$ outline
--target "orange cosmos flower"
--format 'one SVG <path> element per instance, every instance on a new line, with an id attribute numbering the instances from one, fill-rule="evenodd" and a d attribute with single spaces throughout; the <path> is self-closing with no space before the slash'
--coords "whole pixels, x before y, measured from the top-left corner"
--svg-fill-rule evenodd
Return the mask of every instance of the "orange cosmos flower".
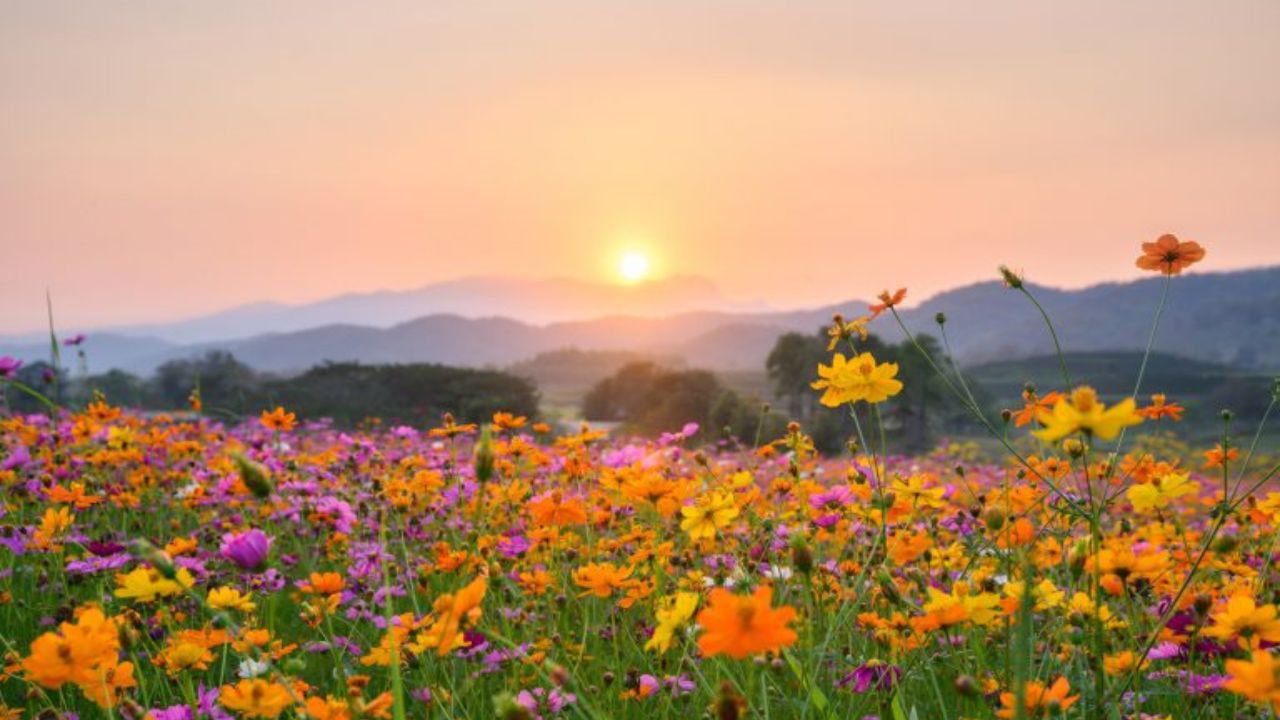
<path id="1" fill-rule="evenodd" d="M 566 498 L 558 491 L 553 491 L 533 499 L 529 504 L 529 509 L 535 524 L 539 526 L 564 526 L 584 523 L 588 521 L 588 517 L 585 504 L 581 498 L 571 496 Z"/>
<path id="2" fill-rule="evenodd" d="M 1139 414 L 1150 420 L 1158 420 L 1167 417 L 1174 421 L 1181 421 L 1185 408 L 1175 403 L 1167 402 L 1166 395 L 1162 393 L 1151 394 L 1152 405 L 1138 410 Z"/>
<path id="3" fill-rule="evenodd" d="M 881 302 L 869 306 L 869 310 L 871 314 L 869 319 L 874 319 L 887 310 L 894 307 L 903 301 L 907 292 L 906 288 L 901 288 L 892 294 L 887 290 L 879 294 L 877 299 Z"/>
<path id="4" fill-rule="evenodd" d="M 339 593 L 345 589 L 345 581 L 339 573 L 333 572 L 322 573 L 312 572 L 308 580 L 298 585 L 303 592 L 315 594 L 328 595 Z"/>
<path id="5" fill-rule="evenodd" d="M 234 685 L 223 685 L 219 697 L 219 702 L 226 707 L 236 711 L 249 718 L 275 718 L 295 702 L 288 688 L 281 684 L 258 679 L 245 679 Z"/>
<path id="6" fill-rule="evenodd" d="M 1235 448 L 1230 448 L 1224 449 L 1222 444 L 1217 444 L 1214 448 L 1203 453 L 1206 461 L 1203 467 L 1207 469 L 1216 467 L 1220 467 L 1229 462 L 1235 461 L 1239 456 L 1239 451 Z"/>
<path id="7" fill-rule="evenodd" d="M 624 589 L 632 572 L 632 568 L 621 569 L 610 563 L 591 563 L 573 572 L 573 578 L 575 583 L 586 590 L 581 596 L 592 595 L 602 598 L 609 598 L 614 591 Z"/>
<path id="8" fill-rule="evenodd" d="M 798 635 L 787 626 L 796 616 L 796 610 L 788 605 L 776 609 L 771 606 L 772 588 L 762 585 L 751 596 L 738 596 L 723 588 L 716 588 L 710 593 L 707 606 L 697 615 L 696 622 L 705 630 L 698 640 L 700 652 L 707 657 L 724 654 L 739 660 L 750 655 L 779 650 L 794 643 Z"/>
<path id="9" fill-rule="evenodd" d="M 1182 270 L 1205 258 L 1205 250 L 1197 243 L 1193 241 L 1181 242 L 1173 234 L 1166 234 L 1159 237 L 1155 242 L 1142 244 L 1143 254 L 1137 259 L 1136 266 L 1142 269 L 1172 275 L 1180 274 Z"/>
<path id="10" fill-rule="evenodd" d="M 294 428 L 296 421 L 296 414 L 285 411 L 284 407 L 277 406 L 273 411 L 263 411 L 260 417 L 261 423 L 267 428 L 274 431 L 282 431 L 287 432 Z"/>
<path id="11" fill-rule="evenodd" d="M 1223 683 L 1222 688 L 1236 694 L 1241 695 L 1254 702 L 1269 703 L 1275 713 L 1280 713 L 1280 687 L 1277 682 L 1277 678 L 1280 674 L 1280 664 L 1276 663 L 1275 657 L 1267 651 L 1257 650 L 1252 653 L 1250 660 L 1226 660 L 1226 669 L 1229 679 Z"/>
<path id="12" fill-rule="evenodd" d="M 1025 716 L 1031 718 L 1037 718 L 1053 716 L 1069 708 L 1078 701 L 1079 695 L 1068 697 L 1070 687 L 1066 677 L 1059 677 L 1048 689 L 1041 681 L 1029 681 L 1025 687 L 1024 706 L 1026 711 Z M 1001 718 L 1012 718 L 1018 715 L 1015 694 L 1011 692 L 1001 692 L 1000 697 L 1002 708 L 995 713 Z"/>
<path id="13" fill-rule="evenodd" d="M 495 432 L 517 429 L 523 427 L 527 422 L 527 418 L 523 416 L 516 416 L 511 413 L 503 412 L 494 413 L 491 429 Z"/>
<path id="14" fill-rule="evenodd" d="M 1064 396 L 1055 390 L 1041 397 L 1033 390 L 1027 387 L 1023 392 L 1024 409 L 1016 412 L 1010 411 L 1016 427 L 1022 427 L 1034 420 L 1041 411 L 1049 412 L 1056 402 Z"/>
<path id="15" fill-rule="evenodd" d="M 480 605 L 486 593 L 488 581 L 483 577 L 479 577 L 455 593 L 442 595 L 434 602 L 433 609 L 440 616 L 426 634 L 435 641 L 438 655 L 443 656 L 455 649 L 466 646 L 461 630 L 464 623 L 474 624 L 481 617 L 482 611 Z"/>

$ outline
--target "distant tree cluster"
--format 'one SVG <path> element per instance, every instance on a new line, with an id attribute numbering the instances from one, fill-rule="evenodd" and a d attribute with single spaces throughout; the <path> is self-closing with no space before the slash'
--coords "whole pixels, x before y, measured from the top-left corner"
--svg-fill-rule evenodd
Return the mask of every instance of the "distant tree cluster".
<path id="1" fill-rule="evenodd" d="M 326 417 L 347 426 L 375 417 L 390 422 L 419 424 L 437 419 L 446 411 L 463 421 L 484 421 L 500 410 L 533 417 L 538 414 L 538 391 L 532 382 L 504 372 L 429 364 L 363 365 L 355 363 L 325 363 L 296 376 L 282 377 L 260 374 L 223 351 L 212 351 L 198 357 L 170 361 L 160 366 L 152 376 L 145 379 L 120 370 L 71 378 L 65 371 L 55 372 L 49 363 L 39 362 L 24 366 L 19 372 L 18 380 L 52 397 L 56 392 L 72 405 L 84 405 L 100 392 L 110 403 L 145 409 L 170 411 L 188 408 L 192 391 L 198 388 L 205 413 L 230 418 L 254 414 L 268 406 L 283 405 L 305 417 Z M 11 391 L 9 405 L 17 411 L 35 412 L 44 408 L 33 398 Z"/>
<path id="2" fill-rule="evenodd" d="M 678 429 L 688 422 L 700 423 L 702 438 L 735 437 L 751 443 L 758 433 L 770 440 L 780 435 L 785 424 L 783 416 L 766 411 L 762 402 L 753 398 L 744 398 L 731 389 L 726 389 L 714 373 L 699 369 L 681 370 L 665 368 L 651 362 L 629 363 L 610 377 L 595 384 L 583 400 L 582 412 L 585 420 L 619 422 L 628 431 L 647 435 Z"/>

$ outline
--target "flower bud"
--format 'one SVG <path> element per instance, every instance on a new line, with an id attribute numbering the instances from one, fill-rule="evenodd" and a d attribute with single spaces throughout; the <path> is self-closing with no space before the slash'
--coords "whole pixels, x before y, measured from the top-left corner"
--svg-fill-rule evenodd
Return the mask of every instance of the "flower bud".
<path id="1" fill-rule="evenodd" d="M 804 537 L 800 535 L 796 535 L 792 537 L 791 546 L 791 551 L 792 563 L 798 571 L 806 575 L 810 574 L 813 570 L 814 560 L 813 555 Z"/>
<path id="2" fill-rule="evenodd" d="M 954 686 L 957 692 L 965 697 L 972 698 L 978 697 L 981 693 L 981 688 L 977 680 L 973 677 L 967 674 L 958 676 L 954 682 Z"/>
<path id="3" fill-rule="evenodd" d="M 999 265 L 999 272 L 1006 286 L 1012 289 L 1020 289 L 1023 285 L 1023 279 L 1006 265 Z"/>
<path id="4" fill-rule="evenodd" d="M 492 434 L 489 427 L 485 426 L 475 447 L 474 464 L 475 480 L 482 485 L 488 482 L 494 474 L 495 460 L 492 445 Z"/>
<path id="5" fill-rule="evenodd" d="M 265 471 L 261 466 L 239 453 L 233 453 L 232 458 L 242 481 L 254 496 L 264 500 L 271 495 L 272 488 Z"/>

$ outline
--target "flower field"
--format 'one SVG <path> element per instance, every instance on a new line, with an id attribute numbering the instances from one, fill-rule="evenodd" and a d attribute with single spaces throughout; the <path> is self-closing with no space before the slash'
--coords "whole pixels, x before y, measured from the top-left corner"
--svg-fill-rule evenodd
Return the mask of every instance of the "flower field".
<path id="1" fill-rule="evenodd" d="M 0 642 L 0 718 L 484 718 L 623 717 L 808 718 L 1267 718 L 1280 711 L 1275 524 L 1280 512 L 1274 437 L 1265 426 L 1238 429 L 1224 413 L 1220 443 L 1184 455 L 1141 441 L 1148 429 L 1177 423 L 1183 408 L 1136 377 L 1133 396 L 1106 399 L 1065 375 L 1059 388 L 1029 389 L 999 417 L 985 418 L 991 443 L 948 445 L 921 457 L 901 457 L 883 442 L 878 409 L 902 389 L 895 366 L 858 350 L 870 322 L 894 330 L 901 293 L 885 294 L 867 315 L 831 325 L 832 360 L 814 370 L 814 392 L 826 406 L 849 408 L 859 428 L 845 457 L 819 457 L 799 425 L 777 439 L 702 442 L 695 426 L 652 439 L 612 438 L 586 427 L 560 432 L 526 418 L 499 413 L 489 422 L 343 429 L 278 408 L 233 425 L 193 412 L 143 416 L 101 400 L 81 409 L 0 418 Z M 1167 236 L 1145 247 L 1139 266 L 1165 275 L 1166 289 L 1205 251 Z M 954 367 L 934 365 L 959 404 L 978 406 Z M 1009 291 L 1036 301 L 1017 275 L 1005 271 Z"/>

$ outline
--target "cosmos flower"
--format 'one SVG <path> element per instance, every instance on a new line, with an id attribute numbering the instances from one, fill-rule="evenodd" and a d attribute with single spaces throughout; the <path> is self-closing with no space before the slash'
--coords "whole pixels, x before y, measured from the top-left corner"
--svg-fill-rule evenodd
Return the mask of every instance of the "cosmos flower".
<path id="1" fill-rule="evenodd" d="M 1179 241 L 1177 237 L 1171 234 L 1161 235 L 1155 242 L 1142 243 L 1143 254 L 1137 259 L 1136 264 L 1140 269 L 1158 272 L 1168 275 L 1176 275 L 1205 257 L 1205 250 L 1195 241 Z"/>
<path id="2" fill-rule="evenodd" d="M 235 684 L 222 686 L 218 700 L 224 706 L 239 713 L 246 718 L 276 718 L 295 702 L 289 689 L 279 683 L 258 679 L 245 679 Z"/>
<path id="3" fill-rule="evenodd" d="M 1044 442 L 1054 442 L 1075 433 L 1081 433 L 1104 440 L 1113 440 L 1123 428 L 1139 424 L 1142 420 L 1136 409 L 1134 399 L 1126 398 L 1109 408 L 1099 401 L 1095 390 L 1087 386 L 1081 386 L 1072 391 L 1069 397 L 1057 400 L 1051 411 L 1038 410 L 1038 420 L 1046 427 L 1031 433 Z"/>
<path id="4" fill-rule="evenodd" d="M 259 529 L 254 528 L 240 533 L 231 533 L 224 535 L 220 550 L 221 555 L 244 570 L 255 571 L 262 569 L 266 562 L 273 539 L 269 537 Z"/>
<path id="5" fill-rule="evenodd" d="M 23 366 L 24 362 L 11 356 L 4 355 L 0 357 L 0 379 L 7 380 L 14 378 L 18 370 Z"/>
<path id="6" fill-rule="evenodd" d="M 711 590 L 706 607 L 695 618 L 704 632 L 698 637 L 698 648 L 704 656 L 710 657 L 722 654 L 738 659 L 788 647 L 796 641 L 797 635 L 789 626 L 796 616 L 796 610 L 789 606 L 772 608 L 772 587 L 760 586 L 751 595 L 739 596 L 721 587 Z"/>
<path id="7" fill-rule="evenodd" d="M 819 379 L 810 384 L 813 389 L 824 390 L 819 402 L 828 407 L 837 407 L 849 403 L 863 401 L 873 404 L 881 402 L 899 393 L 904 385 L 896 378 L 899 366 L 895 363 L 877 363 L 873 355 L 868 351 L 848 360 L 840 353 L 834 354 L 831 367 L 819 363 L 818 370 Z"/>
<path id="8" fill-rule="evenodd" d="M 1079 696 L 1069 696 L 1070 686 L 1065 677 L 1059 677 L 1053 684 L 1047 687 L 1041 681 L 1030 681 L 1025 684 L 1023 706 L 1025 710 L 1025 718 L 1041 718 L 1057 716 L 1068 709 L 1079 700 Z M 1011 718 L 1018 717 L 1016 695 L 1012 692 L 1002 692 L 1000 695 L 1001 709 L 997 710 L 996 715 L 1001 718 Z"/>

